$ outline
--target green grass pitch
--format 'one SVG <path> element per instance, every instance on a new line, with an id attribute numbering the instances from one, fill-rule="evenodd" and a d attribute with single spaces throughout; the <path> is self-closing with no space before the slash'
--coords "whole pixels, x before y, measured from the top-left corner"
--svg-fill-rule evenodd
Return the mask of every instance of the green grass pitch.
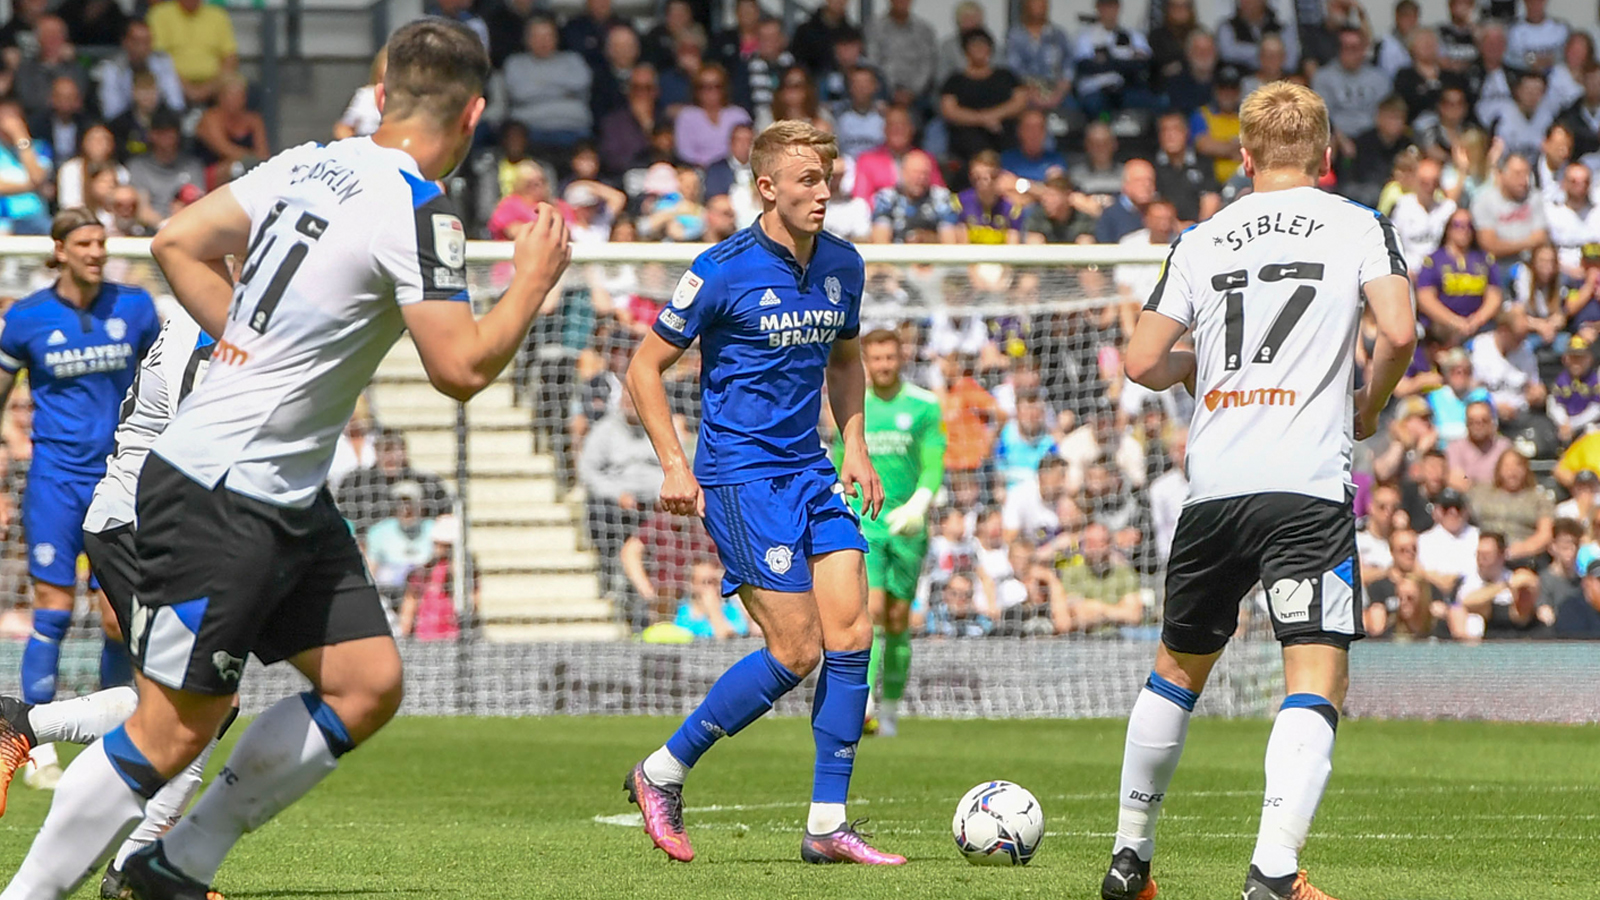
<path id="1" fill-rule="evenodd" d="M 805 721 L 766 719 L 711 752 L 690 781 L 688 822 L 699 857 L 689 865 L 670 863 L 636 828 L 614 823 L 631 819 L 620 784 L 628 767 L 667 735 L 674 722 L 640 718 L 462 719 L 399 719 L 302 802 L 244 841 L 221 872 L 217 886 L 231 898 L 715 898 L 770 900 L 777 898 L 1096 898 L 1114 826 L 1123 723 L 1107 721 L 904 722 L 896 739 L 867 739 L 859 757 L 852 806 L 882 846 L 912 858 L 903 870 L 805 866 L 797 858 L 813 755 Z M 1600 897 L 1595 871 L 1600 855 L 1600 728 L 1347 721 L 1340 728 L 1333 780 L 1303 859 L 1317 884 L 1342 900 L 1509 900 L 1554 897 Z M 1268 723 L 1196 720 L 1165 811 L 1155 872 L 1165 898 L 1236 898 L 1253 844 Z M 974 869 L 957 856 L 948 830 L 954 803 L 973 783 L 994 778 L 1016 780 L 1040 797 L 1050 831 L 1032 865 L 1016 869 Z M 15 866 L 43 817 L 49 796 L 27 790 L 18 780 L 0 828 L 0 853 Z M 97 896 L 97 878 L 76 896 Z"/>

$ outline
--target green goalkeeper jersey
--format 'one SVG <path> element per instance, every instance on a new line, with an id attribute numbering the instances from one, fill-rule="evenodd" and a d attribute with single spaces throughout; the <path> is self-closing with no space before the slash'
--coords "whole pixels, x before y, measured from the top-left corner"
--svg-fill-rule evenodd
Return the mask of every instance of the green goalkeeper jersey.
<path id="1" fill-rule="evenodd" d="M 884 513 L 905 504 L 920 487 L 937 494 L 943 480 L 946 437 L 940 404 L 932 392 L 903 381 L 900 391 L 891 400 L 884 400 L 869 386 L 865 394 L 864 411 L 865 436 L 872 462 L 881 480 L 885 494 Z M 877 520 L 862 519 L 865 530 L 887 530 L 882 514 Z M 843 440 L 836 437 L 833 456 L 836 466 L 843 460 Z M 851 505 L 859 514 L 860 498 L 851 498 Z"/>

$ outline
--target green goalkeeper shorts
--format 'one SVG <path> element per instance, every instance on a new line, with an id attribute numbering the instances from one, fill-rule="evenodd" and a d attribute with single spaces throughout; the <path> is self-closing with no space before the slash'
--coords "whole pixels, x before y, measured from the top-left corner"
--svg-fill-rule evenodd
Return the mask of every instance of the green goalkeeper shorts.
<path id="1" fill-rule="evenodd" d="M 891 536 L 886 533 L 867 534 L 868 552 L 866 558 L 868 588 L 884 590 L 890 599 L 910 602 L 915 596 L 929 542 L 926 533 L 910 536 Z"/>

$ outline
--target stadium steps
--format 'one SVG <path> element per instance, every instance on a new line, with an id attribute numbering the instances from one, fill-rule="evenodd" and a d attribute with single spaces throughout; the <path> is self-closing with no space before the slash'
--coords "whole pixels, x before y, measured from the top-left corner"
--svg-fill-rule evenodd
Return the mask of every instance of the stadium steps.
<path id="1" fill-rule="evenodd" d="M 516 407 L 510 379 L 503 377 L 475 397 L 467 407 L 468 483 L 465 497 L 471 526 L 471 542 L 481 577 L 480 610 L 490 640 L 611 640 L 626 636 L 611 603 L 600 596 L 594 553 L 585 547 L 580 505 L 571 504 L 559 486 L 553 457 L 535 452 L 530 411 Z M 381 365 L 372 388 L 373 407 L 381 424 L 405 432 L 413 467 L 440 475 L 455 489 L 457 403 L 433 389 L 409 338 L 402 338 Z"/>

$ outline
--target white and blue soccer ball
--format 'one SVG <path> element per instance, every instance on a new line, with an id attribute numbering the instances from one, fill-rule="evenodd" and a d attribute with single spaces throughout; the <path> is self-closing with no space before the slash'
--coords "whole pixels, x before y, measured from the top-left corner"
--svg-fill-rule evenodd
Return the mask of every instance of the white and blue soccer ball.
<path id="1" fill-rule="evenodd" d="M 1032 859 L 1044 835 L 1045 825 L 1042 810 L 1036 798 L 1026 789 L 1008 781 L 991 781 L 976 786 L 966 793 L 956 809 L 952 825 L 955 844 L 970 864 L 988 866 L 1025 865 Z"/>

